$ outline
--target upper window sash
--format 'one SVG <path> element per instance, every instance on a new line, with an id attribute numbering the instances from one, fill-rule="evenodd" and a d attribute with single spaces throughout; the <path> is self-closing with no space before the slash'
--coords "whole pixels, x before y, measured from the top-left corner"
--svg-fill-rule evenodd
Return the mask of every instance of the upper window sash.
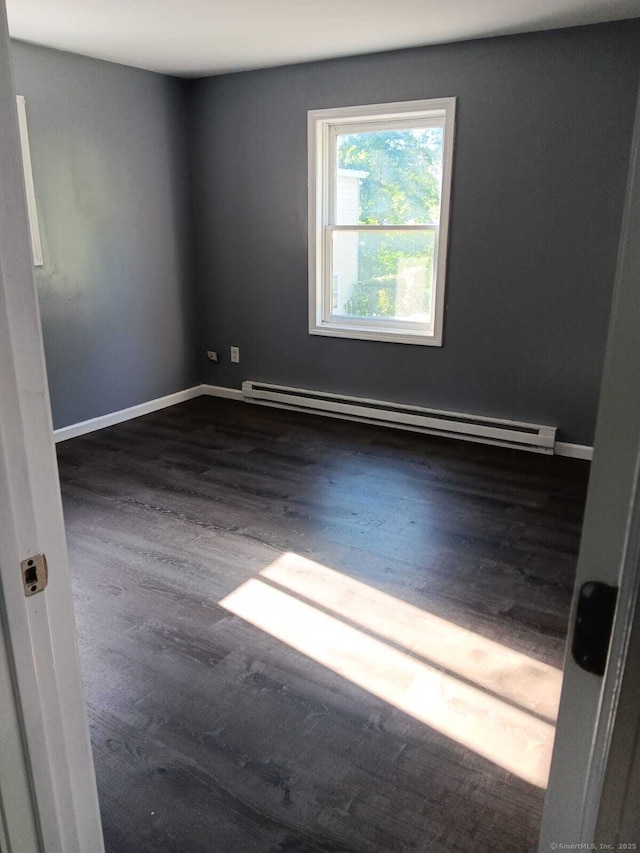
<path id="1" fill-rule="evenodd" d="M 326 224 L 337 226 L 337 198 L 338 182 L 337 178 L 338 162 L 337 140 L 339 135 L 353 134 L 366 132 L 394 130 L 408 130 L 432 127 L 439 127 L 444 129 L 445 118 L 443 114 L 426 117 L 403 120 L 394 120 L 391 126 L 389 119 L 382 121 L 375 119 L 368 121 L 363 120 L 357 123 L 348 123 L 332 122 L 328 124 L 326 140 L 327 161 L 326 165 L 328 180 L 328 194 L 326 216 Z"/>

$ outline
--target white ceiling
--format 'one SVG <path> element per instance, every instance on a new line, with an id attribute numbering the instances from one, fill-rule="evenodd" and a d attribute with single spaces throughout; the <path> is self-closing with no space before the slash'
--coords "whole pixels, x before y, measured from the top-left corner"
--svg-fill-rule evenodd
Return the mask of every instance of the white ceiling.
<path id="1" fill-rule="evenodd" d="M 640 16 L 640 0 L 7 0 L 10 33 L 15 38 L 146 69 L 184 76 L 204 75 L 473 38 L 602 22 Z"/>

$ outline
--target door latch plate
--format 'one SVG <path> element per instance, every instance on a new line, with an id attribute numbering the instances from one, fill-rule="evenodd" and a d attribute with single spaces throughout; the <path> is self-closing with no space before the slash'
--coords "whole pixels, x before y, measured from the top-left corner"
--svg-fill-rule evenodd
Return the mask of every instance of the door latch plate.
<path id="1" fill-rule="evenodd" d="M 21 567 L 25 596 L 29 597 L 38 593 L 46 588 L 48 581 L 48 571 L 46 558 L 44 554 L 38 554 L 21 561 Z"/>

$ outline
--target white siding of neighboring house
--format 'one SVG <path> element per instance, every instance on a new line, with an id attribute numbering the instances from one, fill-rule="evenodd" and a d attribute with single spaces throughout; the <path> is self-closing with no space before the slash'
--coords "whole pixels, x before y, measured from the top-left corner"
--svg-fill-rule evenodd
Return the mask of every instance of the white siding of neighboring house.
<path id="1" fill-rule="evenodd" d="M 333 259 L 334 279 L 333 309 L 335 313 L 343 313 L 347 302 L 352 295 L 354 283 L 358 280 L 358 232 L 342 232 L 335 238 Z M 361 180 L 367 176 L 368 172 L 338 168 L 337 178 L 336 219 L 337 224 L 349 225 L 358 224 L 359 215 L 359 193 Z"/>

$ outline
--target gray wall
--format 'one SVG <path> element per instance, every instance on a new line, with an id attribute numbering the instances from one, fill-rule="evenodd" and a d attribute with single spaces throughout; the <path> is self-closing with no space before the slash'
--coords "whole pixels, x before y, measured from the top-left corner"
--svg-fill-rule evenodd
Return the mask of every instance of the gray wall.
<path id="1" fill-rule="evenodd" d="M 637 21 L 433 47 L 222 76 L 196 81 L 191 88 L 193 195 L 202 348 L 221 349 L 225 359 L 218 366 L 202 361 L 205 381 L 235 387 L 248 378 L 558 425 L 563 441 L 592 442 L 621 219 L 640 64 L 640 27 Z M 307 332 L 307 200 L 306 113 L 307 109 L 457 95 L 458 105 L 444 347 L 438 348 L 314 337 Z M 241 348 L 241 365 L 229 364 L 228 346 Z"/>
<path id="2" fill-rule="evenodd" d="M 26 98 L 45 265 L 36 271 L 55 426 L 59 427 L 152 399 L 203 381 L 236 387 L 249 378 L 559 425 L 561 439 L 591 444 L 614 272 L 640 63 L 639 21 L 448 45 L 185 81 L 16 42 L 12 45 L 16 91 Z M 311 337 L 307 331 L 307 232 L 306 111 L 313 108 L 456 95 L 458 106 L 444 348 Z M 220 350 L 223 360 L 215 366 L 203 357 L 206 347 Z M 229 345 L 241 347 L 241 365 L 229 364 Z"/>
<path id="3" fill-rule="evenodd" d="M 188 181 L 184 81 L 39 47 L 12 42 L 15 91 L 25 96 L 45 266 L 36 270 L 54 422 L 56 428 L 107 413 L 189 387 L 199 381 L 193 338 Z"/>

